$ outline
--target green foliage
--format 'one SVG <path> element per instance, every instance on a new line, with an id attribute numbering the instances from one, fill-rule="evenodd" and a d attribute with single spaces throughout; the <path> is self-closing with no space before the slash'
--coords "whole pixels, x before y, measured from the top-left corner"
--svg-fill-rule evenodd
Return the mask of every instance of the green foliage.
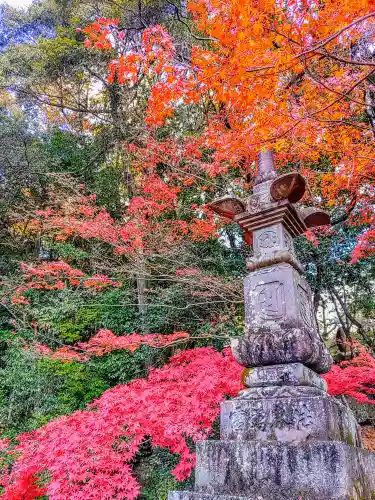
<path id="1" fill-rule="evenodd" d="M 59 129 L 58 127 L 54 127 L 42 138 L 45 154 L 48 156 L 49 168 L 56 172 L 63 172 L 71 174 L 85 183 L 92 181 L 93 171 L 97 168 L 92 163 L 92 158 L 100 152 L 96 143 L 93 139 L 82 135 L 78 135 L 72 132 Z M 99 153 L 97 161 L 99 162 L 102 157 Z"/>
<path id="2" fill-rule="evenodd" d="M 133 353 L 126 351 L 119 351 L 99 357 L 92 358 L 87 362 L 63 362 L 37 355 L 34 350 L 27 347 L 23 338 L 10 331 L 2 330 L 0 334 L 0 437 L 14 437 L 23 432 L 37 428 L 58 416 L 71 413 L 77 409 L 82 408 L 101 394 L 108 388 L 120 383 L 128 383 L 133 379 L 147 376 L 149 368 L 153 366 L 161 366 L 168 360 L 168 350 L 156 350 L 143 346 Z"/>
<path id="3" fill-rule="evenodd" d="M 138 331 L 139 323 L 137 323 L 137 310 L 136 299 L 134 289 L 132 291 L 130 283 L 124 282 L 123 287 L 109 290 L 104 293 L 100 296 L 101 312 L 101 327 L 113 330 L 115 333 L 119 334 L 130 333 Z"/>
<path id="4" fill-rule="evenodd" d="M 0 431 L 3 436 L 13 437 L 24 431 L 30 431 L 46 423 L 55 417 L 66 414 L 83 407 L 97 397 L 110 386 L 107 381 L 99 377 L 90 365 L 74 362 L 64 363 L 54 360 L 38 358 L 33 351 L 15 343 L 6 346 L 1 342 L 2 350 L 0 357 Z"/>
<path id="5" fill-rule="evenodd" d="M 121 288 L 111 289 L 98 293 L 92 290 L 68 288 L 60 291 L 46 291 L 32 290 L 27 293 L 31 305 L 23 308 L 24 314 L 28 315 L 29 322 L 36 321 L 39 326 L 39 333 L 55 345 L 53 341 L 73 343 L 90 338 L 101 328 L 111 329 L 118 334 L 131 333 L 137 330 L 137 316 L 135 304 L 129 286 L 125 283 Z"/>
<path id="6" fill-rule="evenodd" d="M 51 242 L 48 246 L 56 257 L 68 262 L 74 262 L 82 265 L 89 257 L 88 253 L 80 248 L 68 242 Z"/>
<path id="7" fill-rule="evenodd" d="M 375 309 L 374 294 L 375 260 L 374 255 L 365 260 L 360 260 L 354 264 L 351 260 L 351 253 L 355 246 L 356 240 L 361 233 L 362 228 L 338 224 L 330 234 L 318 237 L 314 245 L 303 236 L 297 238 L 295 244 L 298 256 L 305 267 L 306 275 L 314 293 L 314 304 L 320 306 L 325 314 L 322 318 L 322 333 L 326 338 L 329 333 L 335 335 L 339 325 L 347 336 L 357 336 L 362 343 L 373 349 L 375 345 L 374 327 Z"/>
<path id="8" fill-rule="evenodd" d="M 153 448 L 150 441 L 145 441 L 141 447 L 137 455 L 133 467 L 135 475 L 142 486 L 140 500 L 168 500 L 168 492 L 173 491 L 194 490 L 194 473 L 184 481 L 178 482 L 171 474 L 171 472 L 178 462 L 178 457 L 167 450 L 159 447 Z M 220 439 L 220 420 L 218 416 L 213 426 L 213 431 L 211 439 L 216 440 Z M 195 445 L 192 441 L 189 446 L 193 452 Z"/>
<path id="9" fill-rule="evenodd" d="M 153 350 L 145 346 L 132 353 L 125 351 L 118 351 L 102 357 L 91 358 L 89 363 L 90 369 L 100 377 L 108 382 L 112 386 L 121 383 L 127 383 L 133 379 L 144 377 L 148 374 L 148 367 L 157 365 L 157 358 L 160 356 Z"/>
<path id="10" fill-rule="evenodd" d="M 234 224 L 223 226 L 219 239 L 201 243 L 189 243 L 166 256 L 151 252 L 144 259 L 126 264 L 126 256 L 115 256 L 109 246 L 92 239 L 83 240 L 77 237 L 57 242 L 50 236 L 29 232 L 27 224 L 34 209 L 49 207 L 48 192 L 67 197 L 81 190 L 78 185 L 83 183 L 88 191 L 96 194 L 98 203 L 120 221 L 132 196 L 136 195 L 137 173 L 122 143 L 141 145 L 147 136 L 143 121 L 148 94 L 147 82 L 122 91 L 118 85 L 107 86 L 106 64 L 114 55 L 110 52 L 83 49 L 83 34 L 75 31 L 99 17 L 120 17 L 120 26 L 142 26 L 141 31 L 131 29 L 136 44 L 145 24 L 165 24 L 176 41 L 178 57 L 183 63 L 191 58 L 186 24 L 179 23 L 169 3 L 147 0 L 142 2 L 142 20 L 136 19 L 139 5 L 136 1 L 114 2 L 76 2 L 41 0 L 25 12 L 7 9 L 7 31 L 0 55 L 0 86 L 11 91 L 0 98 L 0 275 L 7 276 L 15 288 L 21 281 L 18 267 L 19 261 L 36 262 L 41 244 L 52 252 L 54 258 L 60 258 L 88 274 L 105 273 L 124 284 L 120 287 L 97 292 L 76 286 L 58 291 L 33 291 L 28 293 L 29 304 L 16 309 L 0 304 L 0 339 L 0 435 L 12 437 L 40 426 L 54 418 L 82 408 L 110 387 L 146 376 L 150 368 L 163 365 L 176 348 L 152 349 L 144 346 L 134 352 L 118 351 L 82 363 L 57 361 L 38 356 L 27 346 L 37 341 L 53 348 L 88 340 L 102 327 L 118 334 L 188 331 L 193 338 L 177 348 L 211 345 L 222 350 L 229 338 L 241 335 L 244 327 L 243 295 L 241 279 L 246 273 L 245 257 L 249 250 L 244 244 L 241 230 Z M 362 229 L 338 225 L 336 234 L 320 238 L 318 247 L 302 237 L 296 241 L 297 253 L 305 267 L 317 301 L 326 301 L 334 291 L 344 295 L 348 311 L 364 323 L 375 316 L 374 284 L 375 276 L 374 258 L 349 265 L 351 252 Z M 134 468 L 143 488 L 141 500 L 167 500 L 168 490 L 189 488 L 189 483 L 177 483 L 170 474 L 177 461 L 175 456 L 163 449 L 152 449 L 149 442 L 138 456 Z M 190 220 L 193 204 L 200 205 L 231 192 L 244 199 L 249 194 L 232 179 L 244 175 L 239 166 L 214 179 L 199 171 L 202 183 L 215 188 L 204 191 L 197 184 L 180 191 L 176 210 L 162 217 Z M 207 116 L 206 109 L 190 105 L 181 108 L 156 134 L 157 139 L 197 137 Z M 144 311 L 139 311 L 136 278 L 143 263 L 147 267 Z M 174 171 L 167 159 L 158 163 L 157 174 L 168 177 Z M 322 172 L 333 171 L 330 162 L 323 157 L 315 167 Z M 180 278 L 177 271 L 184 268 L 196 268 L 199 274 Z M 204 162 L 211 162 L 215 150 L 202 151 Z M 366 332 L 368 345 L 375 345 L 374 335 Z M 11 331 L 15 317 L 19 322 L 16 335 Z M 297 165 L 287 164 L 278 171 L 286 172 Z M 191 159 L 185 158 L 180 165 L 189 167 Z M 18 32 L 23 32 L 22 41 L 16 41 Z"/>
<path id="11" fill-rule="evenodd" d="M 136 476 L 142 486 L 142 491 L 140 496 L 140 500 L 167 500 L 169 492 L 175 490 L 186 490 L 193 489 L 194 482 L 193 475 L 188 479 L 182 482 L 178 482 L 170 473 L 178 462 L 178 458 L 167 450 L 159 448 L 150 449 L 146 450 L 138 454 L 138 462 L 134 467 Z"/>
<path id="12" fill-rule="evenodd" d="M 83 54 L 82 44 L 76 39 L 77 35 L 73 27 L 69 28 L 58 27 L 56 37 L 52 38 L 39 38 L 37 47 L 41 56 L 38 63 L 38 69 L 43 71 L 51 77 L 57 76 L 62 66 L 66 69 L 70 66 L 78 63 L 79 59 Z"/>
<path id="13" fill-rule="evenodd" d="M 372 256 L 366 260 L 360 260 L 356 264 L 350 263 L 352 251 L 355 245 L 356 239 L 362 231 L 361 227 L 341 226 L 334 228 L 334 234 L 318 238 L 319 245 L 314 245 L 303 236 L 296 239 L 296 248 L 299 258 L 306 268 L 306 275 L 313 289 L 321 294 L 350 285 L 350 302 L 347 306 L 354 312 L 360 312 L 369 317 L 373 316 L 375 312 L 373 297 L 373 286 L 375 275 L 375 260 Z"/>
<path id="14" fill-rule="evenodd" d="M 84 307 L 73 312 L 74 316 L 61 321 L 58 321 L 54 324 L 58 331 L 58 337 L 64 341 L 70 343 L 74 343 L 80 340 L 82 340 L 83 336 L 88 336 L 88 332 L 95 332 L 97 325 L 98 325 L 101 313 L 100 309 L 95 306 L 91 308 Z"/>
<path id="15" fill-rule="evenodd" d="M 51 374 L 53 378 L 57 382 L 59 390 L 58 393 L 58 400 L 61 407 L 61 412 L 66 413 L 70 413 L 77 408 L 82 408 L 88 403 L 100 395 L 109 386 L 105 379 L 97 374 L 91 365 L 74 362 L 64 363 L 46 358 L 39 361 L 39 368 L 43 374 Z"/>

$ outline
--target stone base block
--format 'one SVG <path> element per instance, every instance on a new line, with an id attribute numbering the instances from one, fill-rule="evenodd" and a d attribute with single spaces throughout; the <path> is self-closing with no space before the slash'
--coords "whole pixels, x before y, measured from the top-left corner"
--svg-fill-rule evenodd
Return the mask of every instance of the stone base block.
<path id="1" fill-rule="evenodd" d="M 361 447 L 361 440 L 358 426 L 350 408 L 319 389 L 307 386 L 278 386 L 254 388 L 242 391 L 241 396 L 221 403 L 221 440 L 245 440 L 276 441 L 294 443 L 316 440 L 325 441 L 342 441 L 352 446 Z"/>
<path id="2" fill-rule="evenodd" d="M 316 331 L 307 327 L 298 327 L 292 324 L 285 324 L 266 325 L 248 328 L 243 338 L 237 338 L 232 340 L 232 349 L 234 357 L 238 363 L 247 368 L 270 365 L 293 363 L 301 363 L 312 369 L 318 373 L 326 373 L 331 368 L 333 360 L 327 348 L 318 335 Z"/>
<path id="3" fill-rule="evenodd" d="M 297 445 L 274 442 L 238 441 L 203 441 L 197 444 L 196 491 L 199 500 L 206 500 L 204 495 L 209 495 L 208 499 L 221 498 L 226 495 L 231 499 L 241 498 L 276 500 L 368 500 L 375 498 L 375 455 L 362 449 L 349 446 L 340 442 L 323 442 L 301 443 Z M 172 496 L 170 500 L 186 500 L 184 496 Z M 194 500 L 194 496 L 188 498 Z"/>
<path id="4" fill-rule="evenodd" d="M 243 373 L 242 378 L 243 383 L 247 387 L 287 386 L 306 386 L 315 387 L 326 392 L 327 390 L 327 385 L 324 379 L 318 374 L 301 363 L 292 363 L 288 364 L 283 364 L 263 366 L 252 368 L 246 368 Z"/>
<path id="5" fill-rule="evenodd" d="M 204 494 L 196 492 L 170 492 L 167 500 L 228 500 L 265 500 L 265 497 L 259 495 L 251 496 L 234 496 L 211 494 Z"/>

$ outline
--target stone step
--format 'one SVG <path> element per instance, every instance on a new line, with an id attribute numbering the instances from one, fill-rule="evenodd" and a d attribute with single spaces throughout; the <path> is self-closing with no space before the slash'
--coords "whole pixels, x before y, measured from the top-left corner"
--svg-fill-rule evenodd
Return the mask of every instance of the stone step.
<path id="1" fill-rule="evenodd" d="M 234 496 L 211 494 L 203 494 L 199 492 L 177 492 L 170 492 L 167 500 L 228 500 L 267 500 L 264 496 L 259 495 L 251 496 Z"/>
<path id="2" fill-rule="evenodd" d="M 293 444 L 275 442 L 237 441 L 202 441 L 197 444 L 197 462 L 195 478 L 196 482 L 195 491 L 209 496 L 208 498 L 221 498 L 221 495 L 232 497 L 257 498 L 254 493 L 265 499 L 280 500 L 335 500 L 354 499 L 369 500 L 375 498 L 375 455 L 362 449 L 349 446 L 341 442 L 330 441 Z M 172 500 L 185 500 L 183 496 Z"/>

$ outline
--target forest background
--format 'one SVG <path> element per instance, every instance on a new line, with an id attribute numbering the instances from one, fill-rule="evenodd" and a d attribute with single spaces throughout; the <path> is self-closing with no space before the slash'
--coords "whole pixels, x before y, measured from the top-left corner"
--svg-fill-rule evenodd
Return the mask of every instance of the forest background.
<path id="1" fill-rule="evenodd" d="M 40 0 L 24 11 L 0 4 L 0 254 L 1 293 L 0 318 L 0 421 L 3 497 L 8 498 L 120 498 L 165 499 L 170 489 L 185 488 L 194 464 L 194 442 L 217 431 L 218 402 L 240 390 L 240 373 L 227 348 L 231 338 L 241 335 L 244 325 L 242 280 L 251 251 L 249 240 L 231 220 L 218 220 L 208 206 L 211 201 L 225 195 L 247 198 L 256 174 L 255 156 L 262 147 L 274 148 L 279 173 L 298 169 L 308 180 L 303 204 L 328 210 L 334 225 L 311 231 L 296 240 L 296 248 L 314 293 L 314 307 L 322 334 L 339 364 L 328 377 L 331 393 L 348 395 L 372 403 L 375 383 L 374 340 L 375 217 L 374 212 L 375 56 L 375 6 L 370 2 L 276 2 L 196 0 L 106 0 L 100 1 Z"/>

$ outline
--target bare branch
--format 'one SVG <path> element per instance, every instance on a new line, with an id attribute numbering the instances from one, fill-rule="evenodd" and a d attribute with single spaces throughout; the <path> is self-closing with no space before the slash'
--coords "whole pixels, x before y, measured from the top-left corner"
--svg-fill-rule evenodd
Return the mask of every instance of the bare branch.
<path id="1" fill-rule="evenodd" d="M 212 41 L 216 43 L 217 39 L 210 37 L 199 37 L 194 34 L 191 29 L 191 28 L 188 23 L 185 22 L 182 18 L 180 14 L 179 9 L 171 0 L 166 0 L 168 4 L 169 4 L 173 6 L 175 10 L 176 16 L 179 22 L 186 26 L 191 36 L 195 39 L 201 41 Z"/>

